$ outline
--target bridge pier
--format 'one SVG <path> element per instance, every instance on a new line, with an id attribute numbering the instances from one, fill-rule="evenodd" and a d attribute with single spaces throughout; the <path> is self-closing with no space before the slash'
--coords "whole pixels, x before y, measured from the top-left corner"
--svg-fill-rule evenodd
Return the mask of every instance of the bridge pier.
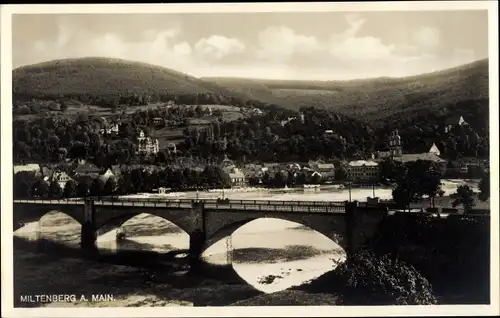
<path id="1" fill-rule="evenodd" d="M 95 208 L 93 200 L 85 199 L 84 204 L 84 222 L 81 228 L 81 248 L 86 252 L 93 253 L 97 252 L 97 240 L 98 234 L 95 225 Z"/>
<path id="2" fill-rule="evenodd" d="M 188 255 L 189 261 L 190 273 L 195 273 L 199 272 L 202 262 L 201 256 L 203 252 L 205 245 L 206 237 L 205 222 L 204 207 L 204 203 L 200 201 L 192 201 L 192 211 L 196 221 L 195 222 L 196 226 L 194 230 L 190 233 L 189 256 Z"/>
<path id="3" fill-rule="evenodd" d="M 82 224 L 81 231 L 81 246 L 84 251 L 89 252 L 96 252 L 97 250 L 97 232 L 93 223 L 91 222 L 84 222 L 86 223 Z"/>
<path id="4" fill-rule="evenodd" d="M 355 238 L 356 218 L 356 214 L 358 206 L 358 201 L 348 202 L 350 201 L 345 201 L 346 211 L 345 217 L 346 235 L 347 246 L 346 253 L 347 258 L 351 257 L 355 251 Z"/>

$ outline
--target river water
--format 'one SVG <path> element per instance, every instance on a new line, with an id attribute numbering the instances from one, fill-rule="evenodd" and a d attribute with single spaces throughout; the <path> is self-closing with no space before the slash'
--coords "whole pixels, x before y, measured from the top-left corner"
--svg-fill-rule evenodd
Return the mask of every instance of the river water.
<path id="1" fill-rule="evenodd" d="M 207 249 L 203 256 L 206 262 L 213 264 L 231 264 L 238 275 L 255 288 L 266 293 L 276 292 L 311 280 L 335 268 L 337 262 L 342 261 L 345 257 L 345 252 L 341 247 L 321 234 L 313 230 L 292 222 L 274 219 L 258 219 L 246 224 L 234 232 L 231 236 L 221 240 Z M 97 243 L 99 248 L 111 251 L 123 249 L 138 249 L 161 252 L 189 249 L 189 236 L 175 225 L 161 218 L 145 214 L 141 214 L 126 222 L 119 230 L 126 232 L 127 241 L 118 243 L 114 231 L 99 236 Z M 176 193 L 163 196 L 173 198 L 215 198 L 223 196 L 232 199 L 298 200 L 319 201 L 343 201 L 349 199 L 349 191 L 345 189 L 329 189 L 327 190 L 303 190 L 299 192 L 290 190 L 275 190 L 242 189 L 222 192 Z M 61 213 L 54 211 L 44 216 L 39 222 L 28 223 L 13 235 L 31 240 L 42 238 L 77 247 L 80 240 L 80 226 L 76 221 Z M 351 199 L 362 201 L 374 194 L 371 188 L 351 189 Z M 443 186 L 446 195 L 453 193 L 458 186 L 467 182 L 462 180 L 445 180 Z M 379 188 L 374 191 L 376 196 L 382 199 L 391 199 L 392 188 Z M 127 197 L 153 197 L 158 195 L 139 194 Z M 477 192 L 477 183 L 469 183 Z"/>

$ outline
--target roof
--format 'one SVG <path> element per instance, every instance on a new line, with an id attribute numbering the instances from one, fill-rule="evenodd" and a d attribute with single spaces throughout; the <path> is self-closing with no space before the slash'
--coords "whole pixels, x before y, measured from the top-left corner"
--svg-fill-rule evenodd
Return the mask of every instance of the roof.
<path id="1" fill-rule="evenodd" d="M 317 169 L 322 170 L 322 169 L 329 170 L 330 170 L 335 168 L 334 164 L 330 163 L 319 163 L 321 164 L 317 164 Z"/>
<path id="2" fill-rule="evenodd" d="M 81 174 L 84 173 L 100 173 L 101 171 L 101 169 L 94 165 L 94 164 L 86 162 L 87 163 L 79 164 L 74 170 L 74 172 L 77 173 Z"/>
<path id="3" fill-rule="evenodd" d="M 426 161 L 430 161 L 440 163 L 446 162 L 447 161 L 443 159 L 433 153 L 420 153 L 418 154 L 404 154 L 400 157 L 395 157 L 394 160 L 397 161 L 405 163 L 406 162 L 410 162 L 419 160 Z"/>
<path id="4" fill-rule="evenodd" d="M 24 165 L 15 165 L 13 168 L 15 173 L 22 171 L 40 171 L 40 165 L 38 164 L 28 164 Z"/>
<path id="5" fill-rule="evenodd" d="M 245 175 L 242 171 L 238 170 L 237 170 L 230 173 L 229 174 L 230 178 L 244 178 L 245 176 Z"/>
<path id="6" fill-rule="evenodd" d="M 429 153 L 438 152 L 438 153 L 440 152 L 439 149 L 435 144 L 434 142 L 429 151 Z"/>
<path id="7" fill-rule="evenodd" d="M 378 163 L 374 161 L 370 160 L 355 160 L 357 161 L 353 161 L 349 162 L 349 166 L 355 167 L 364 166 L 378 166 Z"/>

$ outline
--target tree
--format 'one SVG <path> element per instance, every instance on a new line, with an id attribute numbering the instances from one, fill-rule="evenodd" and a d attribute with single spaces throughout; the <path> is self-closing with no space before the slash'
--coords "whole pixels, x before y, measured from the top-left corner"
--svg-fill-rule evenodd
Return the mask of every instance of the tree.
<path id="1" fill-rule="evenodd" d="M 455 200 L 452 202 L 452 206 L 455 207 L 459 205 L 463 205 L 464 211 L 466 213 L 475 206 L 474 197 L 474 193 L 472 189 L 467 185 L 462 185 L 457 188 L 457 189 L 455 193 L 451 194 L 451 196 L 449 196 Z"/>
<path id="2" fill-rule="evenodd" d="M 57 181 L 53 181 L 50 183 L 49 192 L 49 196 L 50 198 L 59 199 L 62 197 L 62 190 L 60 185 Z"/>
<path id="3" fill-rule="evenodd" d="M 403 207 L 404 209 L 408 208 L 408 209 L 414 195 L 414 193 L 410 188 L 408 184 L 400 183 L 402 184 L 398 184 L 396 188 L 392 191 L 392 196 L 394 201 L 399 207 Z"/>
<path id="4" fill-rule="evenodd" d="M 76 189 L 77 185 L 76 184 L 73 180 L 68 180 L 70 181 L 66 182 L 65 187 L 64 185 L 63 196 L 66 198 L 71 198 L 75 196 L 76 194 Z"/>
<path id="5" fill-rule="evenodd" d="M 31 195 L 35 197 L 37 197 L 44 198 L 48 196 L 49 192 L 49 188 L 48 184 L 44 181 L 40 179 L 39 178 L 32 186 L 31 191 Z"/>
<path id="6" fill-rule="evenodd" d="M 332 284 L 336 288 L 342 288 L 339 292 L 341 295 L 341 300 L 344 305 L 425 305 L 437 304 L 437 301 L 433 293 L 431 285 L 428 280 L 419 273 L 414 267 L 403 262 L 391 259 L 388 255 L 377 257 L 372 253 L 365 250 L 361 250 L 355 254 L 335 269 Z"/>
<path id="7" fill-rule="evenodd" d="M 490 197 L 490 175 L 489 173 L 485 173 L 482 178 L 479 184 L 479 190 L 480 192 L 478 196 L 479 200 L 483 201 L 483 202 L 488 200 Z"/>
<path id="8" fill-rule="evenodd" d="M 274 177 L 273 183 L 276 188 L 282 188 L 285 186 L 287 178 L 286 177 L 283 172 L 280 171 L 276 173 Z"/>
<path id="9" fill-rule="evenodd" d="M 99 178 L 97 178 L 93 180 L 90 188 L 90 192 L 91 196 L 99 196 L 104 195 L 104 182 Z"/>
<path id="10" fill-rule="evenodd" d="M 64 112 L 68 109 L 68 105 L 66 101 L 61 101 L 60 104 L 60 111 Z"/>
<path id="11" fill-rule="evenodd" d="M 80 197 L 86 197 L 89 195 L 90 187 L 90 182 L 87 180 L 83 180 L 79 182 L 78 183 L 75 190 L 77 196 Z"/>
<path id="12" fill-rule="evenodd" d="M 260 182 L 260 178 L 259 180 L 258 176 L 252 175 L 254 176 L 249 177 L 248 181 L 249 185 L 254 186 L 258 186 Z"/>
<path id="13" fill-rule="evenodd" d="M 115 191 L 117 187 L 117 182 L 114 177 L 109 177 L 104 186 L 104 193 L 107 195 L 112 195 Z"/>
<path id="14" fill-rule="evenodd" d="M 39 180 L 34 173 L 26 171 L 20 171 L 15 174 L 13 180 L 13 191 L 14 197 L 19 198 L 25 198 L 30 196 L 31 189 L 33 184 Z"/>

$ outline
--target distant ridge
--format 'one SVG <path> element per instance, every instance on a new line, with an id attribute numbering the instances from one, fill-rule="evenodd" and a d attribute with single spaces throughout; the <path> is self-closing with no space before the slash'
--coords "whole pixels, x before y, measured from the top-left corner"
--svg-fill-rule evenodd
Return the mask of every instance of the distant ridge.
<path id="1" fill-rule="evenodd" d="M 236 99 L 247 100 L 248 96 L 244 94 L 224 88 L 211 81 L 205 81 L 181 72 L 167 68 L 145 63 L 113 58 L 91 57 L 72 59 L 63 59 L 39 63 L 20 67 L 13 70 L 13 93 L 16 98 L 38 98 L 43 99 L 66 98 L 74 98 L 78 99 L 85 96 L 93 100 L 113 96 L 120 96 L 132 94 L 143 94 L 156 95 L 167 94 L 173 97 L 206 94 L 216 95 L 218 99 Z"/>
<path id="2" fill-rule="evenodd" d="M 340 81 L 271 80 L 263 79 L 231 78 L 218 77 L 204 78 L 231 89 L 247 94 L 253 98 L 265 102 L 274 103 L 295 109 L 307 106 L 312 106 L 332 109 L 338 112 L 351 115 L 355 114 L 371 118 L 386 117 L 397 113 L 411 111 L 421 111 L 427 108 L 442 108 L 452 103 L 468 100 L 478 100 L 488 98 L 489 94 L 489 66 L 487 58 L 475 62 L 448 69 L 425 74 L 398 78 L 386 77 Z"/>
<path id="3" fill-rule="evenodd" d="M 217 103 L 222 101 L 229 104 L 256 105 L 273 104 L 293 110 L 311 106 L 329 109 L 341 114 L 358 117 L 367 120 L 423 116 L 430 112 L 444 111 L 456 104 L 487 107 L 489 94 L 489 67 L 487 59 L 432 73 L 400 78 L 385 77 L 342 81 L 267 80 L 263 79 L 227 78 L 206 77 L 198 78 L 175 70 L 146 63 L 130 61 L 114 58 L 88 57 L 84 58 L 56 60 L 20 67 L 13 70 L 13 94 L 15 99 L 35 98 L 46 99 L 71 98 L 78 99 L 84 97 L 95 101 L 105 97 L 135 94 L 147 94 L 153 96 L 166 95 L 182 99 L 188 103 L 197 103 L 199 98 L 209 96 L 208 100 Z"/>

